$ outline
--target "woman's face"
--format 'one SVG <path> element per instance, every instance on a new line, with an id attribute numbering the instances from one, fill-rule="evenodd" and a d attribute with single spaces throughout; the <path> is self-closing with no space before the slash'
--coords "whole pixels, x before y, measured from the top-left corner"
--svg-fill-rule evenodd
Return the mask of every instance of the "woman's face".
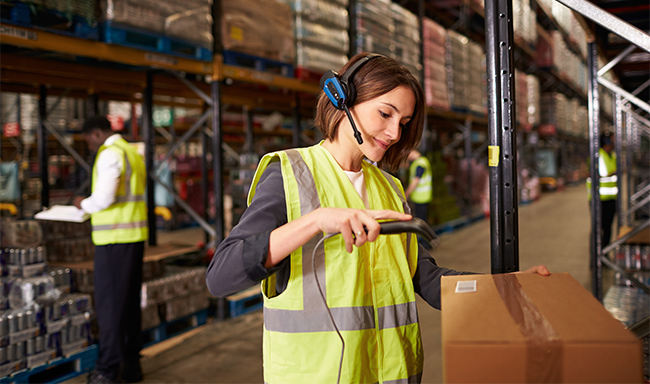
<path id="1" fill-rule="evenodd" d="M 411 119 L 415 106 L 415 97 L 413 91 L 406 86 L 399 86 L 391 91 L 375 98 L 353 106 L 350 111 L 358 129 L 361 133 L 363 140 L 363 144 L 359 146 L 364 156 L 373 161 L 380 161 L 390 146 L 399 141 L 404 127 Z M 357 142 L 354 137 L 352 128 L 348 119 L 344 117 L 339 128 L 339 135 L 341 134 L 358 146 Z"/>

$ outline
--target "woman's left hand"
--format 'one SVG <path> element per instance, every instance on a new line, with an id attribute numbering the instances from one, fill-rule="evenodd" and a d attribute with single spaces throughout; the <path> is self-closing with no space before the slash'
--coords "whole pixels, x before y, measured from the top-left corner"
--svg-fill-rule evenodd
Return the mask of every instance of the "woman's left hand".
<path id="1" fill-rule="evenodd" d="M 551 274 L 547 267 L 544 265 L 539 265 L 528 269 L 524 271 L 516 272 L 518 273 L 533 274 L 537 274 L 543 276 L 548 276 Z"/>

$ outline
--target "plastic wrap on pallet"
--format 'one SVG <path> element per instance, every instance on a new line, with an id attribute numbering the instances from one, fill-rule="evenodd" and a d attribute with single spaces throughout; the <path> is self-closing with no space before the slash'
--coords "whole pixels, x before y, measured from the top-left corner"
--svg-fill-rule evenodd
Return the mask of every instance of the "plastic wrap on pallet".
<path id="1" fill-rule="evenodd" d="M 346 6 L 325 0 L 277 0 L 290 6 L 294 12 L 296 17 L 331 28 L 343 30 L 349 29 L 349 21 L 348 12 Z"/>
<path id="2" fill-rule="evenodd" d="M 141 330 L 147 330 L 153 328 L 161 324 L 158 307 L 156 304 L 151 306 L 147 306 L 142 308 L 141 313 Z"/>
<path id="3" fill-rule="evenodd" d="M 177 37 L 192 42 L 196 42 L 208 48 L 212 48 L 212 21 L 211 13 L 212 0 L 167 0 L 163 1 L 149 0 L 100 0 L 102 18 L 101 21 L 108 21 L 149 31 L 172 37 Z"/>
<path id="4" fill-rule="evenodd" d="M 192 314 L 208 308 L 209 306 L 209 297 L 207 292 L 199 292 L 188 296 L 179 297 L 165 301 L 162 312 L 163 312 L 164 316 L 163 320 L 169 322 Z"/>
<path id="5" fill-rule="evenodd" d="M 567 126 L 566 111 L 567 99 L 564 94 L 551 92 L 549 93 L 543 93 L 541 97 L 541 105 L 543 106 L 541 111 L 540 122 L 543 125 L 551 125 L 556 127 L 557 131 L 565 132 Z"/>
<path id="6" fill-rule="evenodd" d="M 468 100 L 469 66 L 469 47 L 468 49 L 469 40 L 465 36 L 461 35 L 454 31 L 448 31 L 447 36 L 446 57 L 447 81 L 449 92 L 450 105 L 453 109 L 457 109 L 465 112 L 469 106 Z"/>
<path id="7" fill-rule="evenodd" d="M 38 247 L 22 248 L 5 248 L 1 251 L 2 255 L 0 258 L 2 259 L 3 273 L 10 277 L 25 278 L 45 275 L 46 266 L 45 259 L 45 250 L 39 246 Z"/>
<path id="8" fill-rule="evenodd" d="M 429 19 L 424 18 L 422 22 L 423 28 L 424 48 L 423 52 L 424 58 L 424 67 L 423 71 L 424 81 L 424 89 L 427 105 L 446 110 L 450 108 L 448 95 L 446 67 L 445 61 L 446 51 L 446 31 L 443 27 Z"/>
<path id="9" fill-rule="evenodd" d="M 346 54 L 349 46 L 349 40 L 348 31 L 341 29 L 333 29 L 320 24 L 315 23 L 305 20 L 301 16 L 296 16 L 295 21 L 295 37 L 297 42 L 316 48 L 320 48 L 329 52 L 340 54 Z"/>
<path id="10" fill-rule="evenodd" d="M 325 72 L 331 69 L 340 69 L 348 60 L 348 56 L 344 54 L 336 54 L 329 51 L 305 45 L 299 42 L 296 46 L 297 51 L 297 65 L 301 67 L 308 68 L 313 70 Z"/>
<path id="11" fill-rule="evenodd" d="M 526 74 L 516 69 L 515 70 L 515 74 L 514 81 L 515 79 L 516 107 L 516 122 L 527 131 L 529 131 L 531 127 L 529 126 L 528 119 L 528 111 L 527 109 L 528 105 L 527 78 Z"/>
<path id="12" fill-rule="evenodd" d="M 30 0 L 24 2 L 34 6 L 42 6 L 62 13 L 68 15 L 75 15 L 80 16 L 87 20 L 90 25 L 96 21 L 96 0 L 73 0 L 75 1 L 67 0 Z"/>
<path id="13" fill-rule="evenodd" d="M 394 52 L 394 35 L 395 27 L 393 18 L 386 15 L 391 15 L 390 6 L 392 2 L 384 0 L 364 0 L 357 2 L 355 10 L 357 15 L 356 21 L 357 34 L 354 38 L 356 39 L 356 54 L 365 51 L 379 53 L 388 56 L 392 56 Z"/>
<path id="14" fill-rule="evenodd" d="M 0 230 L 2 234 L 1 241 L 1 247 L 9 247 L 24 248 L 37 247 L 42 242 L 43 236 L 43 232 L 38 222 L 34 220 L 22 220 L 6 219 L 1 222 L 2 223 Z"/>
<path id="15" fill-rule="evenodd" d="M 422 75 L 421 52 L 420 44 L 421 40 L 420 36 L 418 19 L 414 14 L 397 4 L 391 3 L 390 7 L 394 21 L 393 47 L 394 47 L 392 57 L 407 68 L 418 81 L 421 81 Z"/>
<path id="16" fill-rule="evenodd" d="M 293 63 L 295 58 L 295 48 L 293 32 L 293 14 L 290 7 L 275 0 L 222 0 L 222 41 L 224 49 L 236 51 L 288 63 Z"/>
<path id="17" fill-rule="evenodd" d="M 541 111 L 540 100 L 541 96 L 539 79 L 533 75 L 526 75 L 527 99 L 528 102 L 527 107 L 527 121 L 529 125 L 533 127 L 538 125 L 540 122 Z"/>
<path id="18" fill-rule="evenodd" d="M 189 295 L 189 293 L 206 291 L 205 278 L 206 268 L 202 267 L 186 268 L 174 267 L 169 266 L 165 272 L 165 277 L 143 282 L 141 290 L 141 306 L 144 307 L 154 305 L 181 296 Z"/>
<path id="19" fill-rule="evenodd" d="M 468 46 L 468 55 L 469 61 L 468 65 L 469 69 L 469 74 L 466 94 L 467 98 L 468 108 L 471 111 L 482 115 L 486 112 L 487 102 L 486 98 L 487 94 L 486 84 L 485 55 L 481 45 L 473 41 L 469 41 Z"/>

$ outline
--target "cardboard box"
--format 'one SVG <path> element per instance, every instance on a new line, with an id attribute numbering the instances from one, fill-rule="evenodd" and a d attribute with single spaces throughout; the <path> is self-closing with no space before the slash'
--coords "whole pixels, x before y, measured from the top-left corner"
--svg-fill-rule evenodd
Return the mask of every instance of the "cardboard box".
<path id="1" fill-rule="evenodd" d="M 442 332 L 444 381 L 451 383 L 522 383 L 527 382 L 580 383 L 642 383 L 642 355 L 641 342 L 618 321 L 586 290 L 568 274 L 558 273 L 547 277 L 523 274 L 446 276 L 442 278 Z"/>

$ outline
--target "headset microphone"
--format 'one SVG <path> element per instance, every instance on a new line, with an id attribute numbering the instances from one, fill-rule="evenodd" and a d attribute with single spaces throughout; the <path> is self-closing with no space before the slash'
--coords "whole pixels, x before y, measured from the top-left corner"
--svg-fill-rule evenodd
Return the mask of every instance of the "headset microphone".
<path id="1" fill-rule="evenodd" d="M 353 105 L 356 98 L 356 91 L 352 79 L 354 75 L 359 69 L 362 66 L 372 59 L 385 56 L 377 54 L 369 54 L 358 61 L 348 69 L 341 79 L 336 71 L 330 70 L 323 75 L 320 81 L 320 85 L 326 95 L 336 108 L 345 112 L 351 124 L 356 140 L 360 146 L 363 142 L 361 134 L 358 130 L 349 109 Z"/>

